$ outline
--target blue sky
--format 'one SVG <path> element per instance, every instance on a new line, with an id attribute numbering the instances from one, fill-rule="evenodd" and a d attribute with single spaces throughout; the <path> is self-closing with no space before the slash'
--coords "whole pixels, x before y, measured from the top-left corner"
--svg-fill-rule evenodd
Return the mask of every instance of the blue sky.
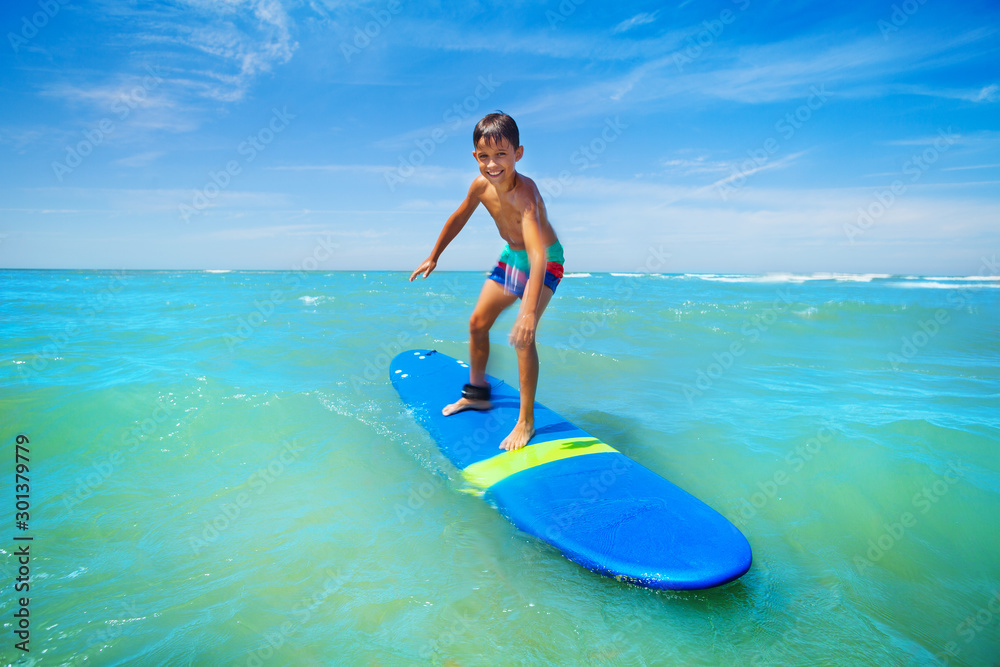
<path id="1" fill-rule="evenodd" d="M 448 3 L 254 0 L 153 2 L 16 0 L 0 8 L 4 40 L 0 48 L 0 266 L 15 268 L 406 269 L 419 265 L 477 172 L 471 153 L 471 129 L 483 114 L 501 108 L 517 119 L 526 153 L 518 168 L 540 184 L 554 226 L 566 248 L 567 271 L 764 272 L 835 272 L 975 275 L 1000 246 L 1000 8 L 995 2 L 897 2 L 829 3 L 750 0 L 600 3 L 595 0 Z M 489 216 L 481 208 L 442 258 L 438 269 L 487 270 L 503 245 Z"/>

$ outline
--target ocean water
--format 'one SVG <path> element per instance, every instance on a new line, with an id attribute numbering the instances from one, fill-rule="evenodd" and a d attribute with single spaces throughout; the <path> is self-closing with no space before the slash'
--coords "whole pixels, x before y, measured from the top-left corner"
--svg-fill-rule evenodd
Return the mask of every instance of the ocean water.
<path id="1" fill-rule="evenodd" d="M 539 325 L 539 401 L 716 508 L 741 528 L 753 546 L 754 565 L 742 579 L 717 589 L 692 592 L 649 591 L 592 574 L 515 528 L 479 499 L 461 492 L 461 481 L 426 434 L 402 409 L 386 375 L 391 355 L 417 346 L 467 358 L 466 321 L 484 277 L 481 273 L 438 273 L 410 284 L 403 273 L 157 272 L 1 271 L 0 282 L 3 537 L 0 662 L 30 665 L 986 665 L 1000 664 L 1000 280 L 984 266 L 979 276 L 946 276 L 569 274 Z M 489 373 L 516 382 L 516 355 L 505 343 L 514 313 L 505 313 L 495 327 Z M 29 515 L 22 529 L 15 522 L 16 441 L 26 441 Z M 30 591 L 17 594 L 18 550 L 30 544 Z M 22 608 L 30 613 L 28 654 L 15 647 Z"/>

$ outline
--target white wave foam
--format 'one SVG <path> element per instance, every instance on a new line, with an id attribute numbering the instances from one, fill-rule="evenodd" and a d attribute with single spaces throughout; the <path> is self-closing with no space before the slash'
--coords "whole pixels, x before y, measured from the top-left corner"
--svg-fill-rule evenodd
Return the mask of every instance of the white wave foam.
<path id="1" fill-rule="evenodd" d="M 892 274 L 878 274 L 874 273 L 864 274 L 834 273 L 796 274 L 788 273 L 769 273 L 767 274 L 683 274 L 687 277 L 716 282 L 749 283 L 800 283 L 814 281 L 861 282 L 870 282 L 876 279 L 885 279 L 890 278 Z"/>
<path id="2" fill-rule="evenodd" d="M 583 278 L 592 277 L 592 274 L 588 273 L 566 273 L 562 278 Z"/>
<path id="3" fill-rule="evenodd" d="M 861 274 L 850 274 L 835 273 L 831 274 L 815 274 L 817 277 L 813 279 L 832 279 L 837 281 L 856 282 L 870 282 L 877 279 L 887 279 L 892 277 L 891 274 L 879 274 L 875 273 Z M 828 278 L 823 278 L 818 276 L 831 276 Z"/>
<path id="4" fill-rule="evenodd" d="M 755 276 L 743 275 L 732 275 L 710 274 L 684 274 L 684 277 L 716 282 L 752 282 L 754 277 Z"/>
<path id="5" fill-rule="evenodd" d="M 1000 279 L 996 282 L 991 283 L 981 282 L 970 282 L 964 283 L 955 281 L 949 282 L 940 282 L 935 280 L 922 279 L 904 282 L 890 283 L 893 286 L 907 288 L 925 288 L 948 289 L 967 289 L 1000 288 Z"/>
<path id="6" fill-rule="evenodd" d="M 973 276 L 959 277 L 951 276 L 935 277 L 930 276 L 919 279 L 930 281 L 946 281 L 969 282 L 1000 282 L 1000 276 Z"/>

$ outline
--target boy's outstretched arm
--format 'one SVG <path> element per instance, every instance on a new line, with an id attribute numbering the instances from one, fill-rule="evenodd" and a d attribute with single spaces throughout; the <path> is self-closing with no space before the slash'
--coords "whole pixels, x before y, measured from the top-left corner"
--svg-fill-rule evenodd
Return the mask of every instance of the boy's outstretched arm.
<path id="1" fill-rule="evenodd" d="M 413 281 L 420 273 L 426 279 L 436 267 L 437 261 L 444 250 L 463 228 L 477 207 L 480 201 L 478 193 L 479 189 L 475 181 L 470 188 L 466 197 L 455 212 L 447 220 L 430 255 L 411 275 L 409 280 Z"/>

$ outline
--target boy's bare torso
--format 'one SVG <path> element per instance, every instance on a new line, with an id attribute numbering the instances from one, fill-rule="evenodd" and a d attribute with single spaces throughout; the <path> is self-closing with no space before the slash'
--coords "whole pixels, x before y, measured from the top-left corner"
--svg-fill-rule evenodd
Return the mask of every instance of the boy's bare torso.
<path id="1" fill-rule="evenodd" d="M 477 177 L 473 184 L 473 190 L 496 223 L 500 236 L 507 242 L 512 250 L 524 250 L 523 226 L 527 214 L 528 219 L 537 218 L 542 241 L 546 248 L 556 242 L 557 238 L 547 218 L 544 203 L 534 182 L 521 174 L 517 174 L 515 185 L 510 191 L 501 193 L 483 176 Z"/>

